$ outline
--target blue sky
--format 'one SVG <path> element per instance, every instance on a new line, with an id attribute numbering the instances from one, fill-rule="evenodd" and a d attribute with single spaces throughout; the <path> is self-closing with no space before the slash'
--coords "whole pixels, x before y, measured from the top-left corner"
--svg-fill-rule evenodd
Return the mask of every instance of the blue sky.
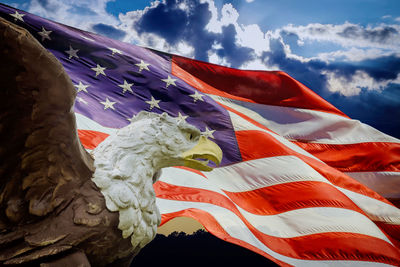
<path id="1" fill-rule="evenodd" d="M 367 123 L 400 139 L 400 2 L 385 0 L 282 0 L 278 1 L 264 0 L 178 0 L 151 1 L 139 0 L 131 1 L 89 0 L 85 1 L 75 0 L 8 0 L 2 2 L 29 12 L 69 25 L 131 43 L 214 63 L 242 69 L 283 70 L 312 89 L 351 117 Z"/>

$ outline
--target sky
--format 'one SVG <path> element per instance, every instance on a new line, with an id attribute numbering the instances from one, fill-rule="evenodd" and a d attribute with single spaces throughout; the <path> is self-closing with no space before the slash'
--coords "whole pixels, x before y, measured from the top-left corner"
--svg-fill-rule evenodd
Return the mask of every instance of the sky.
<path id="1" fill-rule="evenodd" d="M 279 0 L 175 0 L 153 1 L 137 0 L 133 1 L 115 0 L 9 0 L 1 2 L 49 19 L 126 42 L 213 63 L 241 69 L 274 70 L 284 71 L 310 88 L 352 118 L 359 120 L 400 139 L 400 2 L 396 0 Z"/>

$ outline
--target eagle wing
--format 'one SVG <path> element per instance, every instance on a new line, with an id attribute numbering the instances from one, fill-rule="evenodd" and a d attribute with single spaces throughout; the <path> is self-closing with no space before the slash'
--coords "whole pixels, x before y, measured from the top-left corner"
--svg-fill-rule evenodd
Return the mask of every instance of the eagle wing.
<path id="1" fill-rule="evenodd" d="M 90 178 L 93 172 L 93 161 L 91 157 L 82 146 L 77 135 L 75 118 L 73 108 L 76 92 L 71 80 L 65 72 L 60 62 L 49 52 L 27 31 L 5 20 L 0 18 L 0 49 L 1 53 L 0 68 L 0 181 L 0 230 L 4 232 L 10 231 L 13 226 L 31 223 L 41 219 L 46 215 L 63 209 L 73 198 L 77 188 Z M 0 238 L 0 244 L 8 241 Z"/>

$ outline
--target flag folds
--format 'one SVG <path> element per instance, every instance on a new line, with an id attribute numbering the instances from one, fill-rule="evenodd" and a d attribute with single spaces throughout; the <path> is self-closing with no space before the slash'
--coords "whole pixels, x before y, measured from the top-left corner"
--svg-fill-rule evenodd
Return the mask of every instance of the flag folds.
<path id="1" fill-rule="evenodd" d="M 351 119 L 305 86 L 283 72 L 244 71 L 206 63 L 120 42 L 53 22 L 0 4 L 0 16 L 25 28 L 62 63 L 77 90 L 75 109 L 80 140 L 86 149 L 91 150 L 117 129 L 128 125 L 133 116 L 142 110 L 159 113 L 166 112 L 178 120 L 185 120 L 199 128 L 204 136 L 213 140 L 222 148 L 224 155 L 221 166 L 210 172 L 201 172 L 179 167 L 165 169 L 161 178 L 154 186 L 163 223 L 180 216 L 192 217 L 200 222 L 209 232 L 222 239 L 250 249 L 282 265 L 314 265 L 379 264 L 400 265 L 400 211 L 397 207 L 400 197 L 400 141 L 356 120 Z"/>

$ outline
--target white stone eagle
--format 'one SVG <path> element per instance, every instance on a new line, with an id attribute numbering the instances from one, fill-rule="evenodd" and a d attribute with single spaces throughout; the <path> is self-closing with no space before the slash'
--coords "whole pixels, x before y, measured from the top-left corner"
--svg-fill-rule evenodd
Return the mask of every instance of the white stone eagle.
<path id="1" fill-rule="evenodd" d="M 142 111 L 132 120 L 131 124 L 117 131 L 114 135 L 110 136 L 93 151 L 95 171 L 92 179 L 105 197 L 106 205 L 109 211 L 119 211 L 119 223 L 118 227 L 122 232 L 124 238 L 131 236 L 132 245 L 142 247 L 155 237 L 157 227 L 160 223 L 161 217 L 155 203 L 155 195 L 153 187 L 153 183 L 157 181 L 160 176 L 162 168 L 172 166 L 187 166 L 198 170 L 209 171 L 213 169 L 207 165 L 210 160 L 219 164 L 222 157 L 222 152 L 218 146 L 201 135 L 198 129 L 184 121 L 178 121 L 165 113 L 161 115 Z M 206 159 L 202 161 L 196 159 Z"/>
<path id="2" fill-rule="evenodd" d="M 157 226 L 160 222 L 160 215 L 155 203 L 153 184 L 159 177 L 161 168 L 171 166 L 186 166 L 205 171 L 210 170 L 207 159 L 219 165 L 223 153 L 216 144 L 201 136 L 199 130 L 183 121 L 179 122 L 166 114 L 161 115 L 147 112 L 140 112 L 128 126 L 119 130 L 100 144 L 93 152 L 94 158 L 82 147 L 78 137 L 73 109 L 76 92 L 74 87 L 62 66 L 52 54 L 45 49 L 25 30 L 0 18 L 0 143 L 0 265 L 23 264 L 33 266 L 129 266 L 132 257 L 155 236 Z"/>

